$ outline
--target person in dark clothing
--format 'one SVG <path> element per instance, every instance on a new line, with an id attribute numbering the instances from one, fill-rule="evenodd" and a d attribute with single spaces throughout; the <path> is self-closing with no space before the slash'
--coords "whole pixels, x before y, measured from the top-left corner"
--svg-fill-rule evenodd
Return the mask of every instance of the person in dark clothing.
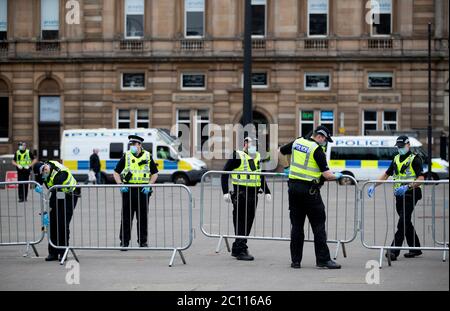
<path id="1" fill-rule="evenodd" d="M 125 185 L 130 184 L 138 184 L 142 186 L 138 187 L 129 187 L 123 186 L 120 190 L 122 194 L 122 219 L 119 237 L 121 241 L 121 247 L 128 248 L 131 237 L 131 228 L 134 216 L 136 213 L 138 243 L 140 247 L 148 247 L 147 238 L 148 230 L 147 226 L 148 222 L 148 206 L 149 200 L 152 190 L 149 184 L 154 184 L 158 177 L 158 169 L 150 153 L 142 148 L 142 143 L 144 139 L 135 135 L 129 135 L 129 142 L 130 150 L 124 154 L 118 163 L 114 171 L 114 178 L 117 184 L 121 184 Z"/>
<path id="2" fill-rule="evenodd" d="M 18 181 L 30 181 L 30 175 L 32 167 L 37 161 L 33 153 L 31 153 L 27 146 L 25 142 L 20 142 L 18 145 L 18 149 L 14 155 L 14 158 L 12 162 L 13 165 L 16 166 L 17 171 Z M 29 186 L 28 184 L 23 184 L 18 186 L 18 194 L 19 202 L 27 201 Z"/>
<path id="3" fill-rule="evenodd" d="M 291 241 L 290 245 L 291 255 L 291 267 L 296 269 L 301 268 L 301 263 L 303 254 L 304 234 L 304 224 L 306 217 L 308 217 L 314 236 L 314 242 L 317 268 L 340 269 L 340 265 L 331 260 L 330 253 L 327 245 L 326 220 L 325 207 L 320 194 L 320 188 L 323 184 L 325 180 L 336 180 L 341 178 L 342 174 L 338 172 L 333 174 L 329 169 L 324 151 L 327 141 L 332 143 L 331 134 L 327 128 L 323 126 L 319 126 L 310 137 L 299 137 L 294 141 L 280 148 L 279 152 L 283 155 L 291 155 L 291 162 L 289 170 L 289 179 L 288 186 L 290 218 L 292 226 L 291 231 Z"/>
<path id="4" fill-rule="evenodd" d="M 399 136 L 396 142 L 396 146 L 399 152 L 391 163 L 388 169 L 378 180 L 386 180 L 391 176 L 400 183 L 394 184 L 394 193 L 396 200 L 396 210 L 399 218 L 396 232 L 391 246 L 402 247 L 405 237 L 409 247 L 416 248 L 403 255 L 407 258 L 413 258 L 422 254 L 420 247 L 420 242 L 411 220 L 414 209 L 417 203 L 422 197 L 421 182 L 419 181 L 424 180 L 423 165 L 421 157 L 411 153 L 409 138 L 406 136 Z M 400 253 L 399 249 L 394 249 L 385 255 L 389 256 L 392 261 L 396 260 Z M 382 183 L 378 183 L 368 188 L 368 196 L 372 198 L 375 193 L 375 187 Z M 400 182 L 402 180 L 415 180 L 420 182 L 408 184 Z"/>
<path id="5" fill-rule="evenodd" d="M 62 258 L 65 251 L 64 249 L 55 248 L 54 246 L 61 247 L 69 245 L 70 224 L 76 204 L 80 195 L 80 188 L 76 187 L 77 183 L 70 171 L 64 166 L 58 162 L 54 161 L 45 162 L 38 162 L 33 168 L 35 175 L 36 182 L 43 184 L 49 189 L 54 186 L 63 185 L 68 187 L 52 189 L 49 203 L 50 209 L 49 218 L 50 242 L 48 248 L 49 256 L 44 260 L 49 261 L 54 261 Z M 43 188 L 39 186 L 34 189 L 39 193 L 43 193 Z M 63 198 L 58 198 L 57 192 L 64 193 Z"/>
<path id="6" fill-rule="evenodd" d="M 233 187 L 233 192 L 230 193 L 228 186 L 229 174 L 223 174 L 221 177 L 221 182 L 224 199 L 227 203 L 233 202 L 233 223 L 235 230 L 235 234 L 239 236 L 248 236 L 251 230 L 253 223 L 258 202 L 258 193 L 264 193 L 268 201 L 271 201 L 271 195 L 264 176 L 256 175 L 248 175 L 235 173 L 231 175 Z M 234 151 L 231 159 L 228 160 L 223 170 L 237 172 L 261 172 L 261 158 L 259 152 L 256 151 L 256 144 L 252 143 L 256 140 L 248 137 L 244 139 L 244 147 L 243 151 Z M 254 260 L 254 257 L 248 253 L 247 239 L 241 238 L 237 238 L 233 244 L 232 249 L 232 256 L 237 258 L 237 260 L 245 260 L 249 261 Z"/>
<path id="7" fill-rule="evenodd" d="M 101 166 L 100 159 L 98 155 L 99 151 L 99 149 L 93 149 L 93 153 L 90 157 L 90 170 L 94 172 L 95 173 L 96 181 L 97 184 L 102 184 L 101 173 Z"/>

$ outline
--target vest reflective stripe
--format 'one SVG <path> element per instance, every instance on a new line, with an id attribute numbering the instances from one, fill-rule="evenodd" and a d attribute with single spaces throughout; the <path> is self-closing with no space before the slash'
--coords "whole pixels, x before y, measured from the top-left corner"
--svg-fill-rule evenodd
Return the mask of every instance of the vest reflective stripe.
<path id="1" fill-rule="evenodd" d="M 396 155 L 394 159 L 395 166 L 393 179 L 396 180 L 415 180 L 417 176 L 413 168 L 412 164 L 416 155 L 412 154 L 402 162 L 400 162 L 400 155 Z M 406 183 L 395 183 L 394 185 L 394 189 L 396 189 L 400 187 Z M 401 172 L 402 168 L 406 165 L 407 167 L 403 173 Z"/>
<path id="2" fill-rule="evenodd" d="M 125 155 L 125 167 L 121 174 L 124 178 L 130 171 L 132 174 L 132 178 L 126 183 L 133 184 L 149 184 L 151 176 L 150 170 L 150 166 L 151 154 L 147 151 L 143 149 L 143 155 L 139 158 L 135 157 L 130 151 L 127 151 Z M 140 165 L 139 164 L 142 160 L 146 160 L 146 164 Z"/>
<path id="3" fill-rule="evenodd" d="M 28 149 L 26 149 L 25 153 L 22 154 L 19 150 L 16 152 L 17 164 L 21 165 L 22 166 L 30 166 L 32 162 L 31 160 L 30 153 Z"/>
<path id="4" fill-rule="evenodd" d="M 45 182 L 47 186 L 47 187 L 51 188 L 50 187 L 54 186 L 54 179 L 56 175 L 60 172 L 65 172 L 69 175 L 68 176 L 64 182 L 61 184 L 65 186 L 67 185 L 69 187 L 65 188 L 61 188 L 61 191 L 65 193 L 71 193 L 75 190 L 77 183 L 70 170 L 58 162 L 54 161 L 47 161 L 52 164 L 57 168 L 52 168 L 52 171 L 48 181 Z"/>
<path id="5" fill-rule="evenodd" d="M 316 162 L 313 156 L 315 151 L 319 146 L 317 143 L 303 138 L 298 138 L 293 144 L 292 149 L 291 162 L 290 167 L 289 178 L 307 181 L 319 181 L 322 174 L 319 167 Z"/>
<path id="6" fill-rule="evenodd" d="M 262 176 L 258 175 L 233 174 L 231 176 L 233 186 L 234 185 L 237 185 L 249 187 L 261 187 L 261 177 Z M 249 162 L 252 158 L 246 153 L 242 151 L 235 151 L 240 156 L 241 162 L 240 166 L 232 171 L 236 172 L 252 172 Z M 253 172 L 261 172 L 260 163 L 260 154 L 261 153 L 257 152 L 253 160 L 255 164 L 256 170 L 253 170 Z"/>

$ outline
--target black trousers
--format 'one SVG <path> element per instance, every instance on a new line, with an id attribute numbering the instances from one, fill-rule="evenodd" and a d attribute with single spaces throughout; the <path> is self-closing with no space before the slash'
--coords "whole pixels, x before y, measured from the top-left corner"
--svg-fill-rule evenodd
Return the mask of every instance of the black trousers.
<path id="1" fill-rule="evenodd" d="M 258 187 L 252 187 L 238 186 L 234 185 L 234 191 L 232 195 L 233 211 L 233 223 L 235 230 L 235 235 L 245 236 L 249 235 L 252 227 L 255 216 L 256 209 L 258 202 Z M 232 246 L 232 253 L 239 253 L 246 250 L 248 248 L 247 243 L 247 239 L 239 238 L 235 240 Z"/>
<path id="2" fill-rule="evenodd" d="M 18 185 L 18 194 L 19 200 L 27 200 L 28 192 L 29 188 L 29 184 Z M 17 170 L 18 176 L 18 181 L 29 181 L 30 179 L 30 169 L 20 169 L 22 170 Z"/>
<path id="3" fill-rule="evenodd" d="M 122 216 L 120 232 L 119 237 L 123 245 L 124 244 L 128 244 L 131 238 L 131 231 L 133 219 L 135 214 L 137 219 L 137 229 L 138 243 L 140 244 L 147 243 L 148 228 L 147 226 L 148 222 L 149 200 L 150 196 L 145 194 L 140 191 L 144 188 L 140 188 L 142 187 L 132 188 L 130 187 L 128 193 L 122 193 Z"/>
<path id="4" fill-rule="evenodd" d="M 78 195 L 69 194 L 65 194 L 65 199 L 57 199 L 56 192 L 52 192 L 50 200 L 50 211 L 49 218 L 50 234 L 50 238 L 52 242 L 55 246 L 69 246 L 70 224 L 74 210 L 76 206 L 78 199 Z M 49 244 L 48 249 L 50 255 L 60 255 L 64 254 L 65 249 L 57 249 Z"/>
<path id="5" fill-rule="evenodd" d="M 416 189 L 414 195 L 412 191 L 407 192 L 404 197 L 396 197 L 396 210 L 399 216 L 399 218 L 397 226 L 397 230 L 395 234 L 394 239 L 391 245 L 402 247 L 405 237 L 407 242 L 408 246 L 413 247 L 420 247 L 420 242 L 412 222 L 411 220 L 414 209 L 418 201 L 422 198 L 422 194 L 420 189 Z M 400 254 L 400 250 L 392 250 L 391 253 L 397 256 Z"/>
<path id="6" fill-rule="evenodd" d="M 304 224 L 307 215 L 314 235 L 314 243 L 316 259 L 316 263 L 325 263 L 331 259 L 329 249 L 326 242 L 327 238 L 325 220 L 326 222 L 325 207 L 318 189 L 315 194 L 310 194 L 311 185 L 305 183 L 289 182 L 289 203 L 291 226 L 291 240 L 290 244 L 291 258 L 292 262 L 302 262 L 304 239 Z"/>

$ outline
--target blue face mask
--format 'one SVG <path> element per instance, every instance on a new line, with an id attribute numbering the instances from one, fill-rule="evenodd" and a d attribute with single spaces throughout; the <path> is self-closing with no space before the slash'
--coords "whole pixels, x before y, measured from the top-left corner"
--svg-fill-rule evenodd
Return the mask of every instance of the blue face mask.
<path id="1" fill-rule="evenodd" d="M 407 154 L 409 150 L 408 149 L 407 147 L 402 147 L 404 148 L 396 148 L 398 149 L 398 153 L 401 155 L 403 155 Z"/>
<path id="2" fill-rule="evenodd" d="M 45 181 L 48 177 L 49 175 L 49 173 L 42 173 L 42 177 Z"/>
<path id="3" fill-rule="evenodd" d="M 248 151 L 250 154 L 254 154 L 258 151 L 257 150 L 256 146 L 251 145 L 251 146 L 248 147 Z"/>
<path id="4" fill-rule="evenodd" d="M 130 149 L 131 153 L 133 154 L 137 154 L 138 150 L 139 149 L 135 146 L 131 146 Z"/>

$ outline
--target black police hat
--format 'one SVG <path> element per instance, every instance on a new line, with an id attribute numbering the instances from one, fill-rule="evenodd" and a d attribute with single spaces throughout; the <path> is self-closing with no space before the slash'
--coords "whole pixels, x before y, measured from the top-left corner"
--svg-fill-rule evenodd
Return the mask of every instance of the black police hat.
<path id="1" fill-rule="evenodd" d="M 400 136 L 397 138 L 395 146 L 401 148 L 403 148 L 405 145 L 410 143 L 410 141 L 408 137 L 403 135 L 404 136 Z"/>
<path id="2" fill-rule="evenodd" d="M 35 163 L 33 167 L 33 171 L 35 175 L 39 175 L 41 174 L 44 167 L 44 163 L 42 162 L 39 162 Z"/>
<path id="3" fill-rule="evenodd" d="M 328 128 L 322 125 L 319 125 L 314 131 L 315 134 L 319 134 L 324 136 L 325 138 L 326 136 L 327 141 L 331 143 L 333 142 L 332 137 L 331 139 L 331 134 Z"/>
<path id="4" fill-rule="evenodd" d="M 128 138 L 130 143 L 138 143 L 142 144 L 142 143 L 144 140 L 145 139 L 141 137 L 136 135 L 129 135 Z"/>

